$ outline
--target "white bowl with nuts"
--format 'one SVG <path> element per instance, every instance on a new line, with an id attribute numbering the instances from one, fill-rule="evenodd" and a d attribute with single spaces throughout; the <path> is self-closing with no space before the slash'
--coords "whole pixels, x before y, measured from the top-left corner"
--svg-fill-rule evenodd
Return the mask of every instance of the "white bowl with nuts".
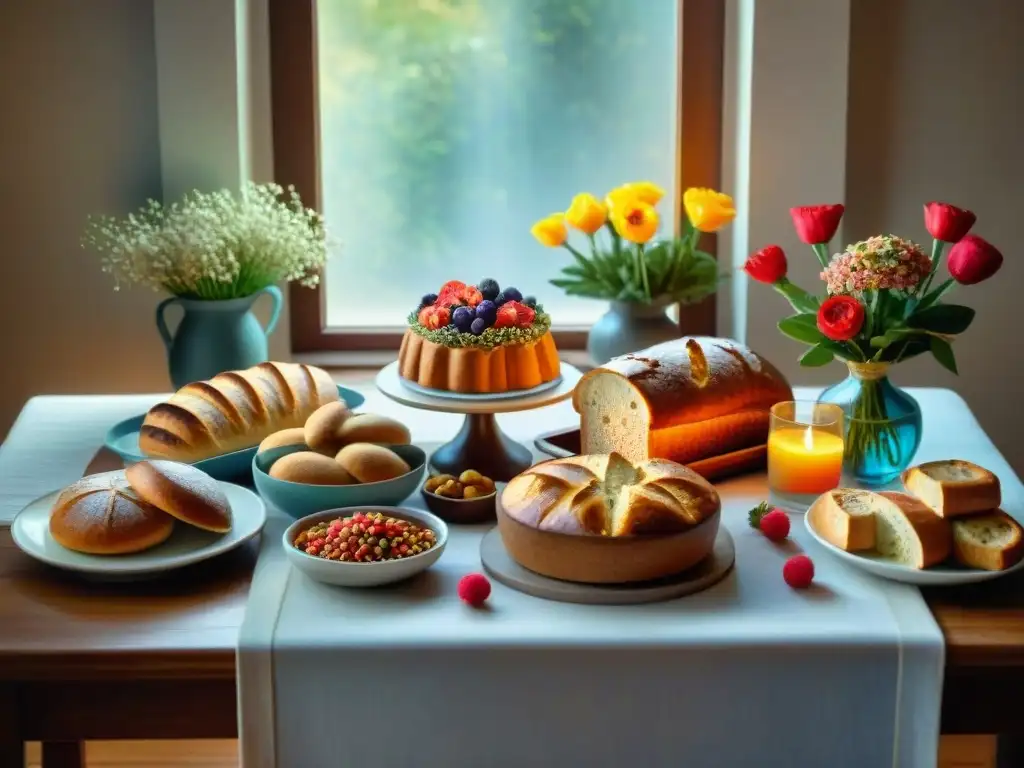
<path id="1" fill-rule="evenodd" d="M 441 519 L 453 523 L 476 523 L 496 520 L 495 508 L 496 490 L 494 480 L 473 469 L 467 469 L 458 475 L 448 474 L 435 475 L 428 478 L 422 489 L 422 494 L 428 508 Z"/>

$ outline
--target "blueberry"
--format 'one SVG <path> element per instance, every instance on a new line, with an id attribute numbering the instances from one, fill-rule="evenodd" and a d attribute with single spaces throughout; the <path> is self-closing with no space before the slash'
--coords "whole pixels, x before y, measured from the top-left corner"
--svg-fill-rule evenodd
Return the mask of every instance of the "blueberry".
<path id="1" fill-rule="evenodd" d="M 523 304 L 531 308 L 536 309 L 537 303 L 537 299 L 532 296 L 528 296 L 523 299 Z"/>
<path id="2" fill-rule="evenodd" d="M 488 325 L 492 325 L 496 316 L 497 308 L 493 301 L 484 299 L 476 306 L 476 316 L 485 320 Z"/>
<path id="3" fill-rule="evenodd" d="M 430 293 L 423 296 L 421 299 L 420 309 L 425 306 L 429 306 L 434 304 L 438 298 L 438 295 L 434 293 Z"/>
<path id="4" fill-rule="evenodd" d="M 499 284 L 495 280 L 488 278 L 480 281 L 477 287 L 484 298 L 493 301 L 500 291 Z"/>
<path id="5" fill-rule="evenodd" d="M 472 321 L 470 328 L 471 332 L 475 335 L 480 335 L 488 328 L 486 321 L 482 318 L 478 317 Z"/>
<path id="6" fill-rule="evenodd" d="M 503 292 L 506 300 L 511 301 L 521 302 L 523 298 L 522 294 L 518 289 L 511 287 L 506 287 Z"/>
<path id="7" fill-rule="evenodd" d="M 494 303 L 498 308 L 511 299 L 503 292 L 501 292 L 494 298 Z"/>
<path id="8" fill-rule="evenodd" d="M 471 308 L 464 306 L 460 306 L 455 309 L 451 316 L 451 323 L 461 332 L 469 332 L 471 324 L 474 318 L 474 313 Z"/>

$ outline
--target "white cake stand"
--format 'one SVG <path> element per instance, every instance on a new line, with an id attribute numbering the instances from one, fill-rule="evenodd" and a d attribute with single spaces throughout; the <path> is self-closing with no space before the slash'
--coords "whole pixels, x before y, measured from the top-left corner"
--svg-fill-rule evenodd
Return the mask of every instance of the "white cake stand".
<path id="1" fill-rule="evenodd" d="M 435 396 L 405 385 L 400 377 L 397 361 L 380 370 L 375 385 L 384 395 L 403 405 L 430 411 L 465 414 L 465 420 L 459 432 L 452 440 L 438 448 L 430 457 L 430 465 L 436 472 L 456 475 L 471 467 L 496 481 L 507 482 L 534 463 L 531 451 L 501 432 L 494 414 L 524 411 L 553 404 L 569 398 L 582 375 L 579 370 L 565 362 L 561 363 L 561 381 L 551 388 L 521 396 L 492 399 L 475 399 L 471 396 Z"/>

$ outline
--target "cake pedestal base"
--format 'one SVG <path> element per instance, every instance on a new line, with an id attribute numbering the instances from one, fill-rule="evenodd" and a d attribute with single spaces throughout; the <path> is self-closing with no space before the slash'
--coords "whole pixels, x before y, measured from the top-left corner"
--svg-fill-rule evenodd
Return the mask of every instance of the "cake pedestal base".
<path id="1" fill-rule="evenodd" d="M 519 395 L 492 399 L 482 399 L 447 393 L 443 396 L 429 394 L 418 387 L 407 387 L 399 376 L 397 360 L 382 369 L 376 379 L 377 388 L 387 397 L 406 406 L 430 411 L 461 414 L 465 416 L 461 429 L 454 438 L 436 450 L 428 461 L 430 467 L 439 473 L 457 475 L 468 469 L 473 469 L 498 482 L 507 482 L 535 463 L 531 451 L 502 432 L 494 414 L 520 412 L 551 405 L 569 398 L 582 375 L 579 370 L 565 362 L 561 362 L 561 379 L 555 386 Z"/>
<path id="2" fill-rule="evenodd" d="M 514 441 L 501 431 L 493 414 L 467 414 L 459 433 L 449 442 L 438 448 L 429 459 L 430 467 L 438 473 L 458 475 L 467 468 L 472 468 L 496 481 L 507 482 L 533 464 L 532 454 L 526 447 Z"/>

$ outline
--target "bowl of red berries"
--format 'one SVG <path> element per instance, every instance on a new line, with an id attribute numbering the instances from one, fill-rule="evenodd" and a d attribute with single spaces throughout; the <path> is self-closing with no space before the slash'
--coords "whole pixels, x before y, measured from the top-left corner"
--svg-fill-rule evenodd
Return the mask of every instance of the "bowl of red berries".
<path id="1" fill-rule="evenodd" d="M 401 507 L 362 506 L 323 511 L 297 520 L 283 534 L 283 545 L 287 558 L 298 569 L 314 580 L 334 585 L 352 587 L 371 587 L 405 580 L 431 567 L 443 553 L 448 537 L 448 529 L 443 520 L 424 510 Z"/>

